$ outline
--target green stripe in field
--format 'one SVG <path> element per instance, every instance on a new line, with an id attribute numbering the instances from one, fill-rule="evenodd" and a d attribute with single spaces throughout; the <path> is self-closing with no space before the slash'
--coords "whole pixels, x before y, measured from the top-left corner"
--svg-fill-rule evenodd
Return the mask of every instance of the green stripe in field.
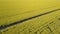
<path id="1" fill-rule="evenodd" d="M 35 34 L 36 33 L 40 34 L 40 33 L 44 34 L 45 32 L 46 34 L 50 33 L 53 34 L 54 32 L 55 34 L 59 33 L 60 31 L 58 29 L 59 29 L 59 24 L 60 24 L 59 22 L 60 22 L 58 19 L 60 18 L 60 14 L 59 13 L 60 13 L 60 11 L 59 11 L 49 14 L 24 22 L 20 24 L 18 24 L 14 26 L 12 26 L 8 28 L 7 29 L 1 30 L 2 33 L 5 34 L 5 33 L 8 34 L 8 33 L 17 34 L 19 33 L 19 34 Z M 50 31 L 50 29 L 51 29 L 53 32 Z M 40 31 L 43 30 L 43 32 Z M 48 26 L 50 27 L 48 28 Z M 54 30 L 54 28 L 56 29 Z M 51 23 L 51 22 L 53 22 Z M 47 18 L 46 18 L 47 17 Z M 57 24 L 58 24 L 58 25 Z M 43 27 L 43 28 L 42 28 Z M 50 28 L 50 29 L 49 29 Z M 57 30 L 58 30 L 58 31 Z M 56 33 L 55 33 L 56 32 Z"/>
<path id="2" fill-rule="evenodd" d="M 22 23 L 29 20 L 39 17 L 43 16 L 47 14 L 53 13 L 59 11 L 60 9 L 54 9 L 56 10 L 52 10 L 48 12 L 41 14 L 37 15 L 32 17 L 26 18 L 22 20 L 17 21 L 10 24 L 2 25 L 0 26 L 0 30 L 10 27 L 16 25 L 20 23 Z"/>

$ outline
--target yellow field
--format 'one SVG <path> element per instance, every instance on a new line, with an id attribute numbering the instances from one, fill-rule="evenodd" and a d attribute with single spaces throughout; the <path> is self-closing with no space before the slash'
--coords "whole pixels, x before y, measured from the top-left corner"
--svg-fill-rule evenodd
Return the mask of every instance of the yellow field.
<path id="1" fill-rule="evenodd" d="M 57 11 L 52 13 L 41 16 L 27 21 L 14 25 L 4 29 L 4 27 L 1 31 L 1 25 L 4 25 L 2 26 L 7 25 L 8 25 L 15 22 L 29 18 L 40 14 L 45 14 L 43 13 L 49 12 L 53 10 L 60 9 L 60 0 L 0 0 L 0 34 L 59 34 L 60 32 L 60 20 L 59 22 L 60 18 L 60 10 Z"/>

